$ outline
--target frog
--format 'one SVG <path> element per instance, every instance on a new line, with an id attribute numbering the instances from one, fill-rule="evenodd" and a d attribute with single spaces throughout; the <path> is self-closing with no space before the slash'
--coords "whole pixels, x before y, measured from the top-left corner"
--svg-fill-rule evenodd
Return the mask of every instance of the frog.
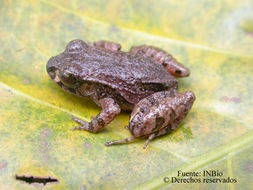
<path id="1" fill-rule="evenodd" d="M 176 129 L 180 124 L 190 110 L 195 99 L 195 94 L 191 91 L 178 93 L 178 83 L 177 78 L 190 76 L 190 70 L 176 60 L 173 56 L 164 50 L 154 46 L 148 45 L 144 45 L 134 46 L 127 52 L 121 50 L 121 45 L 117 43 L 109 41 L 86 42 L 80 39 L 76 39 L 69 42 L 63 52 L 58 55 L 51 57 L 48 61 L 46 67 L 48 73 L 51 78 L 59 87 L 68 92 L 78 96 L 91 98 L 102 109 L 98 115 L 92 118 L 89 123 L 71 115 L 72 120 L 80 125 L 71 129 L 74 130 L 83 130 L 93 133 L 97 133 L 113 121 L 116 116 L 122 111 L 131 111 L 131 116 L 127 128 L 133 136 L 125 139 L 106 142 L 106 146 L 131 142 L 139 138 L 148 138 L 145 144 L 144 148 L 146 148 L 149 142 L 156 137 L 167 134 Z"/>

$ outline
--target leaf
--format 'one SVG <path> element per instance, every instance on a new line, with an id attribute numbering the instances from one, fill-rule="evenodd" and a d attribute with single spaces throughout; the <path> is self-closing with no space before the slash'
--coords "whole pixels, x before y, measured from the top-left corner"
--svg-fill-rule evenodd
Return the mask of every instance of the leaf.
<path id="1" fill-rule="evenodd" d="M 47 183 L 45 187 L 51 189 L 147 189 L 155 188 L 170 189 L 200 188 L 198 189 L 252 189 L 252 151 L 253 141 L 252 121 L 253 106 L 252 57 L 253 41 L 240 27 L 240 23 L 249 18 L 252 5 L 248 0 L 237 2 L 225 0 L 221 8 L 220 1 L 209 1 L 201 2 L 194 0 L 176 2 L 172 1 L 84 1 L 50 1 L 46 0 L 36 1 L 6 1 L 1 2 L 0 13 L 0 40 L 2 47 L 0 51 L 0 119 L 0 143 L 1 147 L 0 160 L 0 189 L 35 189 L 43 184 L 21 182 L 15 179 L 15 175 L 41 179 L 57 179 L 58 183 Z M 87 121 L 101 111 L 91 100 L 74 96 L 63 91 L 50 80 L 45 68 L 47 59 L 63 51 L 68 41 L 78 38 L 89 41 L 95 41 L 103 39 L 121 43 L 126 52 L 132 45 L 143 44 L 151 44 L 167 50 L 191 70 L 191 77 L 179 79 L 179 91 L 193 90 L 197 98 L 192 109 L 180 128 L 171 134 L 154 140 L 146 150 L 142 149 L 145 139 L 126 145 L 109 147 L 103 146 L 106 141 L 121 139 L 131 135 L 123 127 L 128 123 L 129 113 L 122 113 L 99 134 L 92 134 L 69 130 L 76 125 L 69 117 L 73 114 Z M 165 183 L 163 178 L 176 176 L 179 171 L 191 171 L 218 170 L 223 172 L 223 177 L 237 178 L 237 183 L 192 183 L 188 184 Z"/>

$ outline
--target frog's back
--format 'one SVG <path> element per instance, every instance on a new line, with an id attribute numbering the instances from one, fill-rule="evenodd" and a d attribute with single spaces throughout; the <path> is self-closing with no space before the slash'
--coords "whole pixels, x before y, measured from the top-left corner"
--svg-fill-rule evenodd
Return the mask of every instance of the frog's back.
<path id="1" fill-rule="evenodd" d="M 148 58 L 141 57 L 135 56 L 125 52 L 115 52 L 87 45 L 81 52 L 75 53 L 71 52 L 71 55 L 67 50 L 63 53 L 66 57 L 67 61 L 71 63 L 78 64 L 82 71 L 80 75 L 80 80 L 86 81 L 97 82 L 102 84 L 107 85 L 117 91 L 128 101 L 135 104 L 143 98 L 157 91 L 165 90 L 169 87 L 173 87 L 177 86 L 177 80 L 165 70 L 163 66 L 156 62 L 155 62 Z"/>

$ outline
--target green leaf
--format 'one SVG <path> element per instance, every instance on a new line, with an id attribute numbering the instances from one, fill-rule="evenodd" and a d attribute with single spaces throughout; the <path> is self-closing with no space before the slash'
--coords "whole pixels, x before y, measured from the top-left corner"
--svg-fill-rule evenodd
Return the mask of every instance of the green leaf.
<path id="1" fill-rule="evenodd" d="M 252 61 L 253 40 L 244 26 L 249 26 L 248 21 L 252 16 L 253 5 L 250 0 L 234 1 L 230 0 L 201 2 L 196 0 L 170 1 L 166 0 L 156 1 L 152 0 L 146 1 L 115 1 L 50 1 L 46 0 L 34 1 L 10 1 L 6 0 L 1 2 L 0 11 L 0 40 L 2 47 L 0 51 L 0 154 L 0 189 L 36 189 L 41 187 L 16 180 L 14 175 L 57 178 L 59 182 L 45 184 L 46 189 L 158 189 L 184 189 L 188 188 L 211 189 L 252 189 L 253 145 L 253 102 Z M 122 113 L 100 133 L 94 134 L 82 131 L 70 131 L 72 127 L 77 125 L 70 118 L 71 113 L 89 122 L 90 116 L 98 114 L 100 110 L 90 99 L 80 98 L 65 92 L 55 85 L 46 72 L 46 64 L 49 58 L 62 52 L 69 41 L 77 38 L 89 41 L 108 40 L 121 43 L 125 52 L 133 45 L 150 44 L 167 50 L 191 70 L 191 77 L 179 79 L 179 91 L 192 90 L 196 95 L 196 100 L 191 111 L 178 130 L 169 135 L 153 140 L 146 150 L 142 149 L 145 139 L 126 145 L 106 147 L 105 142 L 130 136 L 129 132 L 123 128 L 128 123 L 129 113 Z M 223 172 L 223 177 L 237 178 L 237 183 L 192 183 L 188 184 L 164 183 L 164 177 L 176 176 L 179 171 L 191 171 L 218 170 Z"/>

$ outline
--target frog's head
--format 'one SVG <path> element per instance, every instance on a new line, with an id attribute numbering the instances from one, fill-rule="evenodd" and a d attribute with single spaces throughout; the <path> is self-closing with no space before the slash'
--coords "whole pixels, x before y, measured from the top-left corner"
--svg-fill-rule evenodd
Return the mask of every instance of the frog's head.
<path id="1" fill-rule="evenodd" d="M 69 42 L 64 52 L 57 56 L 53 57 L 50 58 L 47 64 L 47 71 L 50 76 L 55 83 L 57 83 L 60 87 L 64 88 L 65 87 L 74 89 L 81 85 L 78 77 L 81 72 L 81 68 L 80 66 L 75 60 L 76 55 L 74 54 L 78 54 L 81 52 L 79 51 L 84 51 L 87 46 L 87 44 L 81 40 L 72 40 L 74 41 Z"/>

